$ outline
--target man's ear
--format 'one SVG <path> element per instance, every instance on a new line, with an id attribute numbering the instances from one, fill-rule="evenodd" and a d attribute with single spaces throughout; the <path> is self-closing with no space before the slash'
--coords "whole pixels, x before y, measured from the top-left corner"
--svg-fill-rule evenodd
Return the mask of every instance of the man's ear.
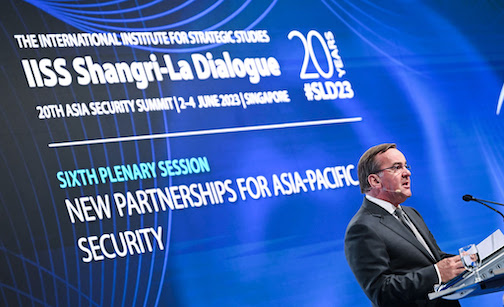
<path id="1" fill-rule="evenodd" d="M 369 185 L 373 188 L 380 186 L 381 186 L 381 180 L 379 176 L 375 174 L 370 174 L 367 179 L 368 179 L 368 181 Z"/>

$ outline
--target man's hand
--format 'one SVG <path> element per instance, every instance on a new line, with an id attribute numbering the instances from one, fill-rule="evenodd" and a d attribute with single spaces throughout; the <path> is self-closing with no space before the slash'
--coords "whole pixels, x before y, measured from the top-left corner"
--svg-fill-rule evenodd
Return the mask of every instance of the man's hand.
<path id="1" fill-rule="evenodd" d="M 441 276 L 441 280 L 444 284 L 445 283 L 452 279 L 464 271 L 465 269 L 461 260 L 460 256 L 454 256 L 452 257 L 446 258 L 438 262 L 437 265 L 439 271 Z"/>

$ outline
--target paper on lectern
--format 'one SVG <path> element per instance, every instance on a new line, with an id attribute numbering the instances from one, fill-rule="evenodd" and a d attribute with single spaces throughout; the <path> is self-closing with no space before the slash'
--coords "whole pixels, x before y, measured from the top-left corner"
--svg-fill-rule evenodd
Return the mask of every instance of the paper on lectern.
<path id="1" fill-rule="evenodd" d="M 500 231 L 502 230 L 498 229 L 490 235 L 477 245 L 478 250 L 481 261 L 482 261 L 496 251 L 503 247 L 504 247 L 504 234 Z"/>

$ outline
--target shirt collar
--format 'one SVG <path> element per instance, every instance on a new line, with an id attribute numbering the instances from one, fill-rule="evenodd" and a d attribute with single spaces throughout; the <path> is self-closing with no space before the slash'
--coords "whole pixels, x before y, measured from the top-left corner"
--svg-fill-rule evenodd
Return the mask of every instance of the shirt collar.
<path id="1" fill-rule="evenodd" d="M 392 204 L 391 203 L 377 198 L 369 195 L 365 195 L 366 198 L 370 201 L 381 207 L 391 214 L 394 215 L 394 210 L 395 212 L 396 208 L 400 208 L 401 206 L 399 205 L 396 207 Z"/>

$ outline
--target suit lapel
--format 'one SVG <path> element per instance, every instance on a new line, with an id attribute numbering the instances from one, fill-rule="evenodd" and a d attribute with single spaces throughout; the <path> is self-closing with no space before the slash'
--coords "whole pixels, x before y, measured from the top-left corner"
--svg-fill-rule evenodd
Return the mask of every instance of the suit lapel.
<path id="1" fill-rule="evenodd" d="M 406 240 L 414 246 L 431 261 L 437 260 L 432 258 L 429 253 L 410 230 L 398 220 L 383 208 L 373 203 L 365 198 L 363 205 L 372 215 L 380 219 L 380 223 L 386 227 L 390 229 Z M 431 250 L 433 250 L 430 240 L 425 239 Z M 423 231 L 418 230 L 424 238 L 429 238 L 425 236 L 425 231 L 421 230 Z M 416 218 L 413 221 L 416 227 L 419 224 Z M 436 258 L 439 255 L 434 254 Z"/>

